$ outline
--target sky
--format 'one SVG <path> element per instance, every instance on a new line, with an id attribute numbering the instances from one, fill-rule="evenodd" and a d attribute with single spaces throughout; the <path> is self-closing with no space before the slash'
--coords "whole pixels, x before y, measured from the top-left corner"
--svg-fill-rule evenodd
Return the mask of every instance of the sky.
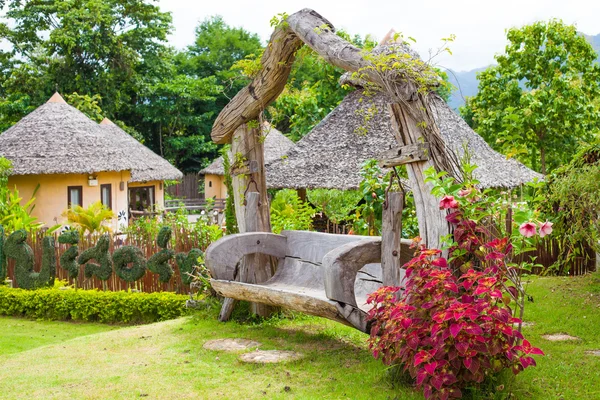
<path id="1" fill-rule="evenodd" d="M 424 59 L 429 59 L 429 51 L 438 49 L 442 44 L 441 39 L 454 34 L 457 40 L 449 45 L 453 54 L 440 56 L 433 60 L 437 65 L 457 71 L 469 70 L 494 63 L 494 55 L 503 52 L 506 42 L 505 29 L 551 18 L 559 18 L 567 23 L 576 25 L 579 31 L 591 35 L 600 34 L 600 0 L 494 0 L 456 0 L 452 1 L 430 0 L 409 1 L 405 0 L 386 1 L 362 0 L 330 1 L 262 0 L 202 0 L 198 1 L 184 0 L 159 0 L 161 10 L 172 12 L 175 29 L 170 38 L 170 43 L 179 49 L 193 43 L 195 26 L 206 18 L 213 15 L 221 15 L 229 25 L 242 27 L 249 31 L 259 34 L 265 43 L 272 32 L 269 21 L 278 13 L 286 12 L 290 14 L 305 8 L 312 8 L 326 18 L 338 29 L 343 29 L 351 34 L 370 35 L 379 40 L 391 29 L 418 40 L 414 46 Z"/>

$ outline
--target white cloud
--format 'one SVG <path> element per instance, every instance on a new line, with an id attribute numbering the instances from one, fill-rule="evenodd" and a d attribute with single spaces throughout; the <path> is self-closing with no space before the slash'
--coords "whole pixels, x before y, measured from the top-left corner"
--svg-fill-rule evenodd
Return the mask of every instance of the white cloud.
<path id="1" fill-rule="evenodd" d="M 451 46 L 454 56 L 444 56 L 438 59 L 439 64 L 457 70 L 467 70 L 492 64 L 494 54 L 502 52 L 505 44 L 505 29 L 543 19 L 560 18 L 566 22 L 577 24 L 579 30 L 588 34 L 600 34 L 600 1 L 570 0 L 506 0 L 500 1 L 478 0 L 457 0 L 453 1 L 423 0 L 419 2 L 391 1 L 368 2 L 355 0 L 339 1 L 292 0 L 288 1 L 250 1 L 232 0 L 212 1 L 160 0 L 160 6 L 163 10 L 172 12 L 175 31 L 171 37 L 171 43 L 180 49 L 193 42 L 195 28 L 199 22 L 212 15 L 221 15 L 229 25 L 244 27 L 248 31 L 258 33 L 265 42 L 273 31 L 268 22 L 274 15 L 281 12 L 293 13 L 303 8 L 312 8 L 329 20 L 338 28 L 342 28 L 351 33 L 370 34 L 379 39 L 391 28 L 417 39 L 416 47 L 423 57 L 427 56 L 428 50 L 439 47 L 441 38 L 454 34 L 458 38 Z"/>

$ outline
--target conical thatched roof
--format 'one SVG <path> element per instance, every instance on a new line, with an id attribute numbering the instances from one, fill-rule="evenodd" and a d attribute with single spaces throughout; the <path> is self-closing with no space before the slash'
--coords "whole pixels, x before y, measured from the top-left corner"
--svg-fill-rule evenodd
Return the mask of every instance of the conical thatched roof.
<path id="1" fill-rule="evenodd" d="M 81 112 L 66 103 L 57 92 L 50 100 L 26 116 L 16 124 L 0 135 L 0 154 L 13 162 L 13 175 L 44 174 L 89 174 L 106 171 L 121 171 L 126 170 L 135 171 L 148 169 L 156 159 L 144 164 L 139 163 L 144 157 L 145 147 L 134 139 L 126 140 L 108 132 Z M 181 177 L 181 173 L 169 165 L 170 177 Z M 151 173 L 146 176 L 151 179 L 163 179 Z M 155 155 L 162 163 L 166 161 Z M 158 169 L 164 169 L 162 164 Z"/>
<path id="2" fill-rule="evenodd" d="M 285 155 L 287 151 L 291 149 L 294 145 L 294 143 L 279 131 L 267 123 L 264 123 L 264 130 L 263 134 L 266 135 L 264 143 L 264 148 L 265 164 L 271 163 Z M 222 157 L 219 157 L 200 172 L 201 174 L 224 175 L 224 166 Z M 267 182 L 268 182 L 270 174 L 269 170 L 267 168 Z"/>
<path id="3" fill-rule="evenodd" d="M 358 188 L 361 178 L 359 174 L 361 164 L 367 160 L 377 158 L 386 150 L 397 146 L 392 130 L 390 118 L 387 107 L 389 101 L 383 93 L 367 97 L 360 89 L 347 95 L 340 105 L 336 108 L 288 152 L 284 158 L 272 162 L 267 165 L 269 187 L 278 188 L 333 188 L 345 190 Z M 460 156 L 464 153 L 462 144 L 467 144 L 472 156 L 472 163 L 478 165 L 475 175 L 480 181 L 482 187 L 515 187 L 542 176 L 513 159 L 508 159 L 495 151 L 458 116 L 451 110 L 441 98 L 435 96 L 433 100 L 439 127 L 447 144 Z M 377 111 L 367 123 L 365 117 L 373 104 Z M 361 126 L 367 129 L 367 134 L 359 134 Z"/>
<path id="4" fill-rule="evenodd" d="M 136 166 L 131 171 L 131 182 L 139 182 L 157 180 L 163 180 L 180 179 L 184 175 L 167 161 L 142 144 L 107 118 L 100 123 L 100 128 L 110 135 L 114 143 L 119 146 L 130 149 L 130 157 Z"/>

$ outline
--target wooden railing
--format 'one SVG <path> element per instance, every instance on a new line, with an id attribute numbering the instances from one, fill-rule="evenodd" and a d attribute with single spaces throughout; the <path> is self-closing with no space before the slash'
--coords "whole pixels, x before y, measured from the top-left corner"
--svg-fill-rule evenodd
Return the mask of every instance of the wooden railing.
<path id="1" fill-rule="evenodd" d="M 206 199 L 176 199 L 174 200 L 166 200 L 164 210 L 168 212 L 174 212 L 181 208 L 187 209 L 188 211 L 205 210 L 208 203 Z M 225 199 L 215 199 L 215 200 L 212 206 L 212 210 L 224 210 L 225 206 Z"/>

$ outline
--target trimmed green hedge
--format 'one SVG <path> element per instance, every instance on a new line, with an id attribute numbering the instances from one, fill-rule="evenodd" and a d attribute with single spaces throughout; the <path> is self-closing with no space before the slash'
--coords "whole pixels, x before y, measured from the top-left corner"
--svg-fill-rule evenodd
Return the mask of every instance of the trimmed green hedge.
<path id="1" fill-rule="evenodd" d="M 176 318 L 190 312 L 185 306 L 188 296 L 166 292 L 150 293 L 108 292 L 92 290 L 62 290 L 51 288 L 46 289 L 28 290 L 0 287 L 0 315 L 19 316 L 38 319 L 59 320 L 92 321 L 107 323 L 148 323 Z"/>

